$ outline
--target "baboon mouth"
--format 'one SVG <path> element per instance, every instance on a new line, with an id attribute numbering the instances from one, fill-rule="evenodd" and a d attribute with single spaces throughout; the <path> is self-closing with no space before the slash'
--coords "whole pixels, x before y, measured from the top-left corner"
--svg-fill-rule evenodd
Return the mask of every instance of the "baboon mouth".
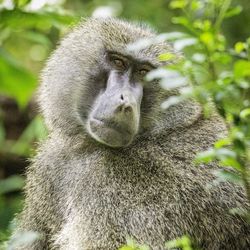
<path id="1" fill-rule="evenodd" d="M 130 128 L 129 130 L 129 126 L 123 123 L 124 124 L 120 123 L 122 124 L 109 120 L 94 118 L 93 118 L 95 121 L 105 126 L 109 127 L 109 128 L 117 131 L 118 132 L 123 134 L 132 135 L 132 132 Z"/>
<path id="2" fill-rule="evenodd" d="M 101 119 L 91 118 L 88 123 L 88 124 L 87 128 L 90 135 L 97 141 L 112 147 L 123 147 L 129 145 L 133 139 L 134 135 L 128 128 L 125 128 L 125 125 L 120 125 L 113 122 L 107 121 Z"/>

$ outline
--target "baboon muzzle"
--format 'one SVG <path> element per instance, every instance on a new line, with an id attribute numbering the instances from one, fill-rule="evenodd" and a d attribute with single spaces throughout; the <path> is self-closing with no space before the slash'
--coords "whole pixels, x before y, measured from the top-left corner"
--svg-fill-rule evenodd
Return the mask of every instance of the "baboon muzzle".
<path id="1" fill-rule="evenodd" d="M 140 108 L 142 96 L 142 86 L 138 83 L 131 81 L 129 72 L 122 74 L 115 71 L 111 71 L 108 78 L 105 91 L 97 97 L 92 111 L 89 116 L 87 129 L 93 138 L 100 142 L 113 147 L 120 147 L 129 145 L 138 131 L 140 118 Z"/>

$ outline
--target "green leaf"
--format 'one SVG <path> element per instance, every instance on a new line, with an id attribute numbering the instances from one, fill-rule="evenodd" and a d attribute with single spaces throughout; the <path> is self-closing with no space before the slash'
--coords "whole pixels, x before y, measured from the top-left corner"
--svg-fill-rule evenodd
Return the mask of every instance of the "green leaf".
<path id="1" fill-rule="evenodd" d="M 243 169 L 241 165 L 236 159 L 228 157 L 229 158 L 222 159 L 220 162 L 221 165 L 224 166 L 228 167 L 232 167 L 237 170 L 241 171 Z"/>
<path id="2" fill-rule="evenodd" d="M 159 57 L 158 57 L 160 61 L 168 61 L 173 59 L 177 56 L 175 54 L 171 53 L 166 53 L 159 55 Z"/>
<path id="3" fill-rule="evenodd" d="M 36 85 L 36 80 L 34 76 L 20 65 L 9 55 L 4 51 L 0 49 L 0 91 L 3 94 L 15 98 L 21 108 L 24 108 L 28 103 L 35 89 Z"/>
<path id="4" fill-rule="evenodd" d="M 219 159 L 223 160 L 227 157 L 231 157 L 234 158 L 236 157 L 236 153 L 232 150 L 225 148 L 218 148 L 220 149 L 216 149 L 215 154 L 216 152 L 216 157 Z"/>
<path id="5" fill-rule="evenodd" d="M 155 79 L 160 79 L 164 77 L 167 77 L 168 75 L 168 71 L 166 69 L 160 68 L 156 68 L 158 69 L 152 70 L 146 75 L 146 79 L 147 81 L 151 81 Z"/>
<path id="6" fill-rule="evenodd" d="M 23 7 L 28 4 L 31 0 L 14 0 L 15 5 L 18 7 Z"/>
<path id="7" fill-rule="evenodd" d="M 238 5 L 238 6 L 231 8 L 227 11 L 224 17 L 225 18 L 227 18 L 240 14 L 242 10 L 242 6 Z"/>
<path id="8" fill-rule="evenodd" d="M 173 0 L 169 3 L 171 4 L 169 5 L 171 9 L 182 9 L 186 7 L 187 5 L 187 0 Z"/>
<path id="9" fill-rule="evenodd" d="M 203 7 L 203 3 L 199 1 L 195 0 L 194 0 L 191 2 L 191 6 L 190 6 L 193 11 L 196 11 L 202 8 Z"/>
<path id="10" fill-rule="evenodd" d="M 190 37 L 190 35 L 186 33 L 180 32 L 167 32 L 169 33 L 165 33 L 161 34 L 163 35 L 165 40 L 174 40 L 186 37 Z"/>
<path id="11" fill-rule="evenodd" d="M 135 248 L 128 246 L 122 246 L 122 247 L 117 250 L 134 250 Z"/>
<path id="12" fill-rule="evenodd" d="M 180 75 L 173 75 L 167 78 L 164 78 L 160 80 L 160 84 L 162 87 L 163 88 L 168 90 L 171 89 L 175 89 L 181 87 L 187 86 L 187 78 L 184 77 Z"/>
<path id="13" fill-rule="evenodd" d="M 223 170 L 225 169 L 221 170 L 215 171 L 215 174 L 218 179 L 218 181 L 229 181 L 234 183 L 241 184 L 242 186 L 243 182 L 242 179 L 239 175 L 238 173 L 230 172 L 227 170 Z"/>
<path id="14" fill-rule="evenodd" d="M 195 162 L 198 163 L 202 162 L 207 163 L 213 160 L 214 160 L 216 153 L 215 155 L 215 150 L 213 149 L 209 149 L 209 150 L 202 152 L 198 153 L 195 158 Z"/>
<path id="15" fill-rule="evenodd" d="M 40 30 L 47 30 L 51 28 L 51 26 L 56 26 L 54 27 L 61 28 L 66 26 L 64 25 L 69 25 L 78 20 L 76 16 L 65 14 L 60 14 L 57 12 L 41 11 L 34 13 L 22 11 L 21 9 L 16 9 L 12 10 L 5 10 L 1 11 L 1 23 L 4 27 L 8 27 L 15 30 L 16 28 L 17 30 L 31 28 L 33 29 L 36 28 Z"/>
<path id="16" fill-rule="evenodd" d="M 180 96 L 172 96 L 170 97 L 165 101 L 161 104 L 161 108 L 163 109 L 167 109 L 172 106 L 177 104 L 183 101 L 184 97 Z"/>
<path id="17" fill-rule="evenodd" d="M 245 48 L 245 43 L 241 42 L 237 42 L 234 47 L 234 48 L 237 53 L 241 53 Z"/>
<path id="18" fill-rule="evenodd" d="M 214 37 L 212 33 L 210 32 L 205 32 L 200 35 L 200 39 L 203 43 L 209 47 L 212 47 L 214 44 Z"/>
<path id="19" fill-rule="evenodd" d="M 179 24 L 184 26 L 186 27 L 190 27 L 190 25 L 189 20 L 185 17 L 182 16 L 178 17 L 174 17 L 172 18 L 172 22 L 175 24 Z"/>
<path id="20" fill-rule="evenodd" d="M 206 60 L 206 56 L 204 54 L 200 53 L 194 53 L 192 57 L 192 60 L 197 63 L 202 63 Z"/>
<path id="21" fill-rule="evenodd" d="M 232 141 L 228 138 L 224 138 L 219 140 L 214 144 L 215 146 L 215 148 L 219 149 L 217 148 L 223 148 L 221 147 L 226 146 L 230 144 L 231 142 Z"/>
<path id="22" fill-rule="evenodd" d="M 19 176 L 14 175 L 10 177 L 9 177 L 6 179 L 0 181 L 0 195 L 10 192 L 17 191 L 23 188 L 24 184 L 24 180 L 23 178 Z"/>
<path id="23" fill-rule="evenodd" d="M 198 40 L 195 38 L 182 38 L 184 39 L 179 39 L 174 42 L 174 48 L 179 51 L 185 48 L 186 47 L 191 46 L 197 44 Z"/>
<path id="24" fill-rule="evenodd" d="M 134 240 L 130 238 L 128 238 L 127 241 L 127 245 L 125 245 L 118 249 L 121 250 L 150 250 L 150 248 L 149 247 L 145 245 L 141 245 L 139 244 Z"/>
<path id="25" fill-rule="evenodd" d="M 191 241 L 189 237 L 185 235 L 180 238 L 179 238 L 169 241 L 165 244 L 166 248 L 170 249 L 175 248 L 173 249 L 180 248 L 184 250 L 192 250 L 191 243 Z"/>
<path id="26" fill-rule="evenodd" d="M 47 135 L 46 130 L 43 124 L 41 117 L 37 116 L 38 117 L 34 118 L 13 146 L 11 147 L 10 152 L 13 154 L 24 156 L 26 156 L 30 155 L 31 145 L 32 142 L 35 141 L 44 139 L 46 136 Z"/>
<path id="27" fill-rule="evenodd" d="M 44 46 L 48 47 L 52 47 L 51 41 L 50 41 L 48 37 L 44 35 L 37 32 L 30 31 L 26 31 L 23 33 L 19 34 L 19 36 L 26 39 L 36 43 L 42 44 Z"/>
<path id="28" fill-rule="evenodd" d="M 8 247 L 8 250 L 18 249 L 20 246 L 25 245 L 29 245 L 31 244 L 41 236 L 38 232 L 32 231 L 26 231 L 24 232 L 18 233 L 12 238 Z"/>
<path id="29" fill-rule="evenodd" d="M 244 77 L 250 76 L 250 61 L 244 60 L 239 60 L 235 62 L 234 67 L 234 75 L 239 78 Z"/>
<path id="30" fill-rule="evenodd" d="M 247 108 L 243 110 L 240 112 L 240 118 L 245 119 L 249 117 L 250 117 L 250 108 Z"/>

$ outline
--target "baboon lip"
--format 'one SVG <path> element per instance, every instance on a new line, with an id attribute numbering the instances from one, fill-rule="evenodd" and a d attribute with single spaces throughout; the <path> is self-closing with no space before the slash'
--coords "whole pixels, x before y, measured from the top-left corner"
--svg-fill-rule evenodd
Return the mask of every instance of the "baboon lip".
<path id="1" fill-rule="evenodd" d="M 101 125 L 109 128 L 118 132 L 119 133 L 128 135 L 132 135 L 133 134 L 131 130 L 131 129 L 127 128 L 129 127 L 125 125 L 127 124 L 120 124 L 116 122 L 111 121 L 100 118 L 92 118 L 91 121 L 95 122 Z"/>
<path id="2" fill-rule="evenodd" d="M 87 128 L 91 136 L 97 141 L 112 147 L 123 147 L 129 145 L 132 140 L 134 136 L 131 132 L 125 132 L 124 129 L 120 132 L 116 127 L 107 125 L 107 123 L 99 119 L 93 118 L 89 119 L 89 120 Z"/>

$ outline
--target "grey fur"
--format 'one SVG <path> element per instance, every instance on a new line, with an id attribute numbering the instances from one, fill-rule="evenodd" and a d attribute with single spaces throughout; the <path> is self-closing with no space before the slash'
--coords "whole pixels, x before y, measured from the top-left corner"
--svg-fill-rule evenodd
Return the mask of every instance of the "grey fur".
<path id="1" fill-rule="evenodd" d="M 17 247 L 16 249 L 33 249 L 113 250 L 124 244 L 128 235 L 140 242 L 147 244 L 154 250 L 162 250 L 166 241 L 186 234 L 190 235 L 202 249 L 250 249 L 250 228 L 244 220 L 229 213 L 230 208 L 247 206 L 245 195 L 241 188 L 229 183 L 223 183 L 219 186 L 207 187 L 215 178 L 212 172 L 217 168 L 216 164 L 194 166 L 193 160 L 197 152 L 205 150 L 226 133 L 225 125 L 219 116 L 214 114 L 208 119 L 203 119 L 201 107 L 197 104 L 189 101 L 178 104 L 155 116 L 154 112 L 160 103 L 159 92 L 157 100 L 151 98 L 145 99 L 153 108 L 144 109 L 143 120 L 147 125 L 129 147 L 115 149 L 104 146 L 89 138 L 78 112 L 78 110 L 89 105 L 88 77 L 96 71 L 100 58 L 100 52 L 104 47 L 124 51 L 125 45 L 140 38 L 155 36 L 154 32 L 145 27 L 114 19 L 97 20 L 92 18 L 79 26 L 65 38 L 50 59 L 43 73 L 39 99 L 43 115 L 50 132 L 49 137 L 40 147 L 39 151 L 27 172 L 26 198 L 24 211 L 19 216 L 19 225 L 16 232 L 37 231 L 42 237 L 30 246 Z M 156 55 L 166 49 L 171 50 L 168 45 L 156 45 L 135 55 L 154 61 Z"/>

